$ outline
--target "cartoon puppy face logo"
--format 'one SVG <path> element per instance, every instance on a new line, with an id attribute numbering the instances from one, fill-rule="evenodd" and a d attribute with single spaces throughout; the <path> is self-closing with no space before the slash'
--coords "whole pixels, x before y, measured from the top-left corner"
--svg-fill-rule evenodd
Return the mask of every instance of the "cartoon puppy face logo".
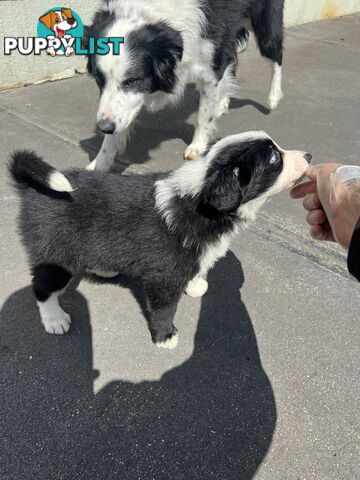
<path id="1" fill-rule="evenodd" d="M 52 11 L 40 17 L 39 21 L 45 25 L 47 29 L 54 31 L 57 38 L 64 38 L 65 34 L 70 30 L 77 26 L 77 22 L 73 16 L 71 9 L 62 8 L 61 10 L 57 11 Z"/>
<path id="2" fill-rule="evenodd" d="M 38 31 L 38 36 L 45 37 L 49 40 L 57 40 L 57 43 L 55 43 L 47 49 L 47 53 L 52 56 L 62 55 L 69 56 L 75 53 L 72 43 L 67 46 L 64 45 L 59 48 L 59 42 L 69 42 L 75 37 L 83 36 L 83 26 L 80 18 L 72 9 L 68 8 L 57 7 L 49 11 L 39 18 Z M 48 34 L 49 31 L 53 32 L 53 36 Z"/>

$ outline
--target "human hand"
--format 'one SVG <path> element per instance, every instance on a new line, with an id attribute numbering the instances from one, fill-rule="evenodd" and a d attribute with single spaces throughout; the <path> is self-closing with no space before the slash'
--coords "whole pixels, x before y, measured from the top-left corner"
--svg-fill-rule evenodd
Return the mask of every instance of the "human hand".
<path id="1" fill-rule="evenodd" d="M 310 233 L 312 237 L 318 240 L 336 241 L 345 248 L 349 248 L 353 232 L 356 224 L 360 216 L 360 178 L 354 178 L 345 182 L 338 183 L 334 191 L 331 177 L 341 164 L 332 163 L 308 167 L 306 174 L 311 181 L 296 186 L 291 192 L 292 198 L 304 198 L 303 203 L 304 207 L 308 212 L 307 217 L 307 221 L 311 227 Z"/>

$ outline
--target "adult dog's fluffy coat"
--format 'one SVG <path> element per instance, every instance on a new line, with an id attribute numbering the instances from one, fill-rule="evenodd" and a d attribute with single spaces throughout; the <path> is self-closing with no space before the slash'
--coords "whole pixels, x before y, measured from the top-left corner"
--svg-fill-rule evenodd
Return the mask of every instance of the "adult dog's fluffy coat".
<path id="1" fill-rule="evenodd" d="M 166 105 L 178 102 L 189 82 L 196 82 L 200 91 L 200 102 L 198 122 L 192 142 L 185 152 L 185 159 L 192 160 L 204 151 L 216 132 L 216 119 L 228 111 L 230 96 L 234 88 L 237 53 L 238 46 L 247 39 L 248 30 L 252 29 L 262 55 L 273 62 L 273 77 L 269 98 L 270 107 L 275 108 L 282 97 L 281 78 L 283 47 L 283 0 L 106 0 L 96 14 L 91 25 L 87 30 L 87 37 L 125 37 L 125 42 L 119 55 L 90 55 L 88 61 L 88 71 L 96 80 L 101 93 L 97 117 L 98 127 L 106 135 L 100 152 L 89 168 L 101 170 L 109 169 L 116 153 L 124 151 L 130 127 L 140 110 L 144 107 L 151 111 L 157 111 Z"/>

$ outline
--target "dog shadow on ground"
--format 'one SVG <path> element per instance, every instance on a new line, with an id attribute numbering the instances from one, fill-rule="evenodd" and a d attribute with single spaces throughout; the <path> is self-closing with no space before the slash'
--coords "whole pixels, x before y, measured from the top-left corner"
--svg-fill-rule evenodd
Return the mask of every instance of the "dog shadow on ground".
<path id="1" fill-rule="evenodd" d="M 2 479 L 28 478 L 37 479 L 107 479 L 206 480 L 210 479 L 247 480 L 252 478 L 266 455 L 275 429 L 276 409 L 271 385 L 261 365 L 256 339 L 249 315 L 242 301 L 240 289 L 244 281 L 241 264 L 230 252 L 209 274 L 209 293 L 203 297 L 193 355 L 185 363 L 165 373 L 159 381 L 136 383 L 115 380 L 94 396 L 93 383 L 96 373 L 92 368 L 92 337 L 87 302 L 81 294 L 73 292 L 65 296 L 63 303 L 74 319 L 71 333 L 63 337 L 49 336 L 43 332 L 30 287 L 20 290 L 9 298 L 2 308 L 0 322 L 2 389 L 3 396 L 0 465 Z"/>
<path id="2" fill-rule="evenodd" d="M 135 164 L 143 164 L 150 160 L 151 156 L 150 152 L 158 148 L 163 142 L 178 138 L 184 142 L 184 150 L 191 142 L 194 131 L 194 126 L 188 123 L 189 117 L 198 110 L 199 100 L 199 95 L 194 85 L 189 85 L 183 98 L 177 107 L 173 108 L 166 108 L 155 113 L 142 111 L 131 135 L 129 143 L 125 152 L 121 157 L 117 156 L 116 169 L 117 172 L 122 172 L 128 165 Z M 95 131 L 93 136 L 80 142 L 81 148 L 89 155 L 89 162 L 95 158 L 101 147 L 103 139 L 103 135 L 99 132 Z M 250 106 L 256 109 L 261 113 L 265 115 L 269 114 L 270 110 L 266 107 L 250 99 L 243 99 L 231 98 L 230 109 L 239 109 L 246 106 Z"/>

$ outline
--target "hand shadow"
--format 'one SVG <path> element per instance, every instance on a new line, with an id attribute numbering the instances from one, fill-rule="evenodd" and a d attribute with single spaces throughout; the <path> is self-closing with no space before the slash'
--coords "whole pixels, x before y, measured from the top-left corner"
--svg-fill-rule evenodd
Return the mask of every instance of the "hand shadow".
<path id="1" fill-rule="evenodd" d="M 187 87 L 183 98 L 178 105 L 172 108 L 165 108 L 155 113 L 148 112 L 144 110 L 142 111 L 131 135 L 129 143 L 125 152 L 121 157 L 117 157 L 117 161 L 113 169 L 120 173 L 126 169 L 130 164 L 143 164 L 151 159 L 150 152 L 158 148 L 163 142 L 178 138 L 184 142 L 184 148 L 191 143 L 194 131 L 193 125 L 188 123 L 190 116 L 194 113 L 198 111 L 199 101 L 199 94 L 193 83 Z M 90 163 L 95 158 L 101 147 L 103 140 L 103 135 L 99 132 L 95 130 L 93 137 L 79 141 L 81 148 L 88 154 Z M 268 115 L 270 111 L 268 108 L 252 100 L 231 98 L 230 109 L 240 109 L 246 106 L 250 106 L 254 108 L 264 115 Z"/>
<path id="2" fill-rule="evenodd" d="M 22 290 L 9 299 L 2 310 L 1 329 L 6 334 L 7 354 L 13 362 L 2 363 L 7 386 L 5 443 L 13 447 L 4 463 L 13 476 L 1 478 L 106 479 L 206 480 L 210 478 L 232 480 L 251 480 L 269 449 L 275 426 L 276 412 L 271 384 L 262 368 L 252 325 L 239 291 L 244 281 L 241 264 L 230 252 L 209 275 L 209 292 L 203 298 L 193 354 L 187 362 L 168 372 L 158 381 L 135 384 L 123 381 L 111 382 L 93 398 L 92 392 L 91 341 L 86 302 L 80 294 L 72 294 L 69 310 L 81 326 L 65 338 L 43 337 L 32 323 L 35 303 L 29 297 L 29 289 Z"/>

